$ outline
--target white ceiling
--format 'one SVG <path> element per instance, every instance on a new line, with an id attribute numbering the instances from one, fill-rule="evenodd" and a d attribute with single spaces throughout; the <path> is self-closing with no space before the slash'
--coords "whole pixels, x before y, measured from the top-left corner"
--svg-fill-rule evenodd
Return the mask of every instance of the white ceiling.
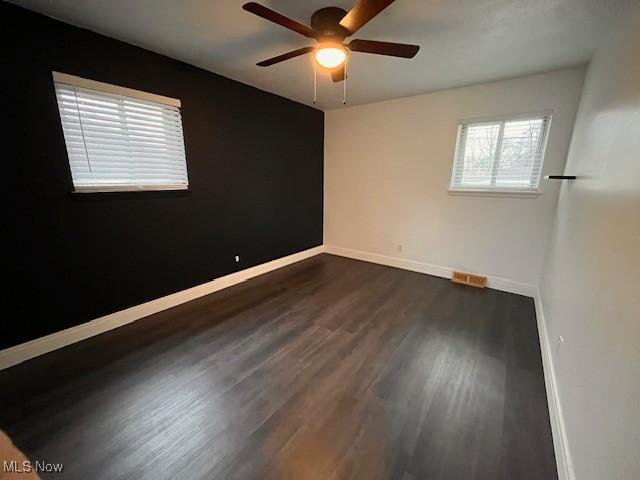
<path id="1" fill-rule="evenodd" d="M 398 0 L 352 37 L 420 44 L 422 49 L 414 59 L 408 60 L 357 53 L 352 55 L 349 69 L 348 102 L 352 105 L 551 70 L 586 63 L 605 32 L 611 14 L 630 0 Z M 12 0 L 12 2 L 62 20 L 189 63 L 274 93 L 308 104 L 313 102 L 313 69 L 310 55 L 267 68 L 256 67 L 255 62 L 307 45 L 313 45 L 313 41 L 241 10 L 242 0 Z M 356 0 L 263 0 L 263 4 L 307 25 L 314 10 L 329 5 L 339 6 L 348 10 Z M 342 84 L 333 84 L 327 74 L 321 74 L 318 87 L 319 107 L 326 110 L 341 107 Z"/>

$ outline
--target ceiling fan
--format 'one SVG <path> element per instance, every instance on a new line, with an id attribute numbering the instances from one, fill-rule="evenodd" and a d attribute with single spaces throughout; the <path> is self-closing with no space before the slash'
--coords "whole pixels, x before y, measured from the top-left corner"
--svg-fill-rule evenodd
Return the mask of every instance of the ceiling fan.
<path id="1" fill-rule="evenodd" d="M 347 58 L 347 50 L 366 53 L 406 58 L 413 58 L 417 53 L 420 47 L 416 45 L 354 39 L 345 45 L 344 40 L 355 33 L 388 6 L 395 0 L 358 0 L 355 6 L 348 12 L 338 7 L 327 7 L 314 12 L 311 18 L 311 27 L 292 20 L 274 11 L 255 2 L 250 2 L 243 5 L 243 9 L 318 42 L 317 46 L 308 46 L 259 62 L 257 66 L 266 67 L 306 54 L 314 52 L 317 63 L 330 70 L 333 82 L 342 82 L 345 78 L 345 62 Z"/>

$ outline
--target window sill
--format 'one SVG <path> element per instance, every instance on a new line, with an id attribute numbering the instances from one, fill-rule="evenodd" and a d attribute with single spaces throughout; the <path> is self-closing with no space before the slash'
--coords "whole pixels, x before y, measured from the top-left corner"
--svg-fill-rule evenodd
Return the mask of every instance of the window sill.
<path id="1" fill-rule="evenodd" d="M 451 195 L 472 196 L 493 197 L 533 198 L 537 198 L 543 193 L 539 190 L 500 189 L 491 189 L 469 188 L 449 188 L 448 193 Z"/>
<path id="2" fill-rule="evenodd" d="M 138 186 L 108 186 L 87 187 L 78 187 L 74 189 L 72 193 L 77 194 L 108 193 L 121 193 L 142 192 L 182 191 L 189 190 L 189 185 L 160 185 Z"/>
<path id="3" fill-rule="evenodd" d="M 137 200 L 145 198 L 167 198 L 186 197 L 191 195 L 191 189 L 185 185 L 185 188 L 160 188 L 130 189 L 126 190 L 120 189 L 111 189 L 97 188 L 90 190 L 86 188 L 73 190 L 69 194 L 74 201 L 81 202 L 106 201 L 122 201 Z"/>

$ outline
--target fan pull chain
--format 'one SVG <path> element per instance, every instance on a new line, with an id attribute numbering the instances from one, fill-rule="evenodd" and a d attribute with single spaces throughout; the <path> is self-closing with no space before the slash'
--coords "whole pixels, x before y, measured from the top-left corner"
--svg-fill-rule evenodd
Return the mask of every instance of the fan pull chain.
<path id="1" fill-rule="evenodd" d="M 348 63 L 345 59 L 344 68 L 345 72 L 344 72 L 343 93 L 343 105 L 347 105 L 347 97 L 346 99 L 347 93 L 346 94 L 347 90 L 348 68 Z"/>
<path id="2" fill-rule="evenodd" d="M 315 105 L 317 102 L 317 64 L 314 60 L 313 65 L 314 63 L 314 91 L 313 104 Z"/>

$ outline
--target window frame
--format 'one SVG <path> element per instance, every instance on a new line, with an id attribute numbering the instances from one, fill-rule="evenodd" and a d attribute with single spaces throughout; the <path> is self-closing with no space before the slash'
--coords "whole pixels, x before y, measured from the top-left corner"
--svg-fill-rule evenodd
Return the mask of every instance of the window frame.
<path id="1" fill-rule="evenodd" d="M 52 71 L 53 85 L 55 93 L 57 82 L 75 87 L 92 90 L 102 93 L 119 95 L 130 98 L 175 107 L 181 110 L 181 100 L 157 94 L 121 86 L 98 81 L 56 71 Z M 152 192 L 190 191 L 190 186 L 188 166 L 186 158 L 186 144 L 182 143 L 185 150 L 185 169 L 187 180 L 187 184 L 162 184 L 140 185 L 98 185 L 76 186 L 74 182 L 71 167 L 62 118 L 60 112 L 58 112 L 61 130 L 65 141 L 65 150 L 67 154 L 67 162 L 72 183 L 72 194 L 111 193 Z M 184 125 L 182 133 L 184 139 Z"/>
<path id="2" fill-rule="evenodd" d="M 536 197 L 541 194 L 540 183 L 545 163 L 548 142 L 553 116 L 553 110 L 547 110 L 505 115 L 498 115 L 460 120 L 458 126 L 450 179 L 448 190 L 450 194 L 493 196 Z M 454 184 L 456 175 L 456 164 L 461 147 L 461 140 L 463 129 L 468 126 L 500 124 L 498 140 L 496 147 L 496 155 L 491 167 L 494 171 L 492 176 L 496 177 L 499 158 L 498 154 L 501 150 L 505 123 L 514 121 L 540 118 L 547 118 L 541 142 L 541 163 L 534 187 L 528 188 L 484 186 L 474 187 Z"/>

